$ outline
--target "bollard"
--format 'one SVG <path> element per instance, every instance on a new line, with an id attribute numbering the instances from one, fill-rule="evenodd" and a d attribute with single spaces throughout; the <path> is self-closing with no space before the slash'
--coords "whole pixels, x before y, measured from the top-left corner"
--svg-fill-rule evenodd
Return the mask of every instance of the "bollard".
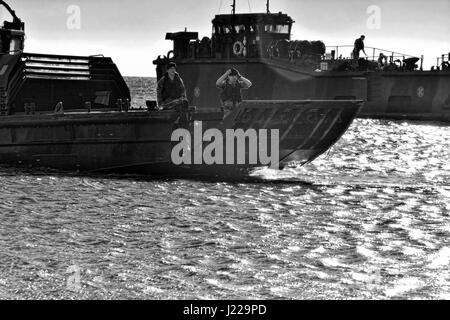
<path id="1" fill-rule="evenodd" d="M 60 101 L 60 103 L 59 101 L 55 107 L 54 111 L 55 115 L 56 113 L 60 114 L 58 113 L 64 114 L 64 111 L 63 102 Z"/>
<path id="2" fill-rule="evenodd" d="M 130 101 L 129 99 L 126 99 L 124 104 L 124 108 L 125 112 L 128 112 L 129 111 L 131 106 Z"/>
<path id="3" fill-rule="evenodd" d="M 85 102 L 85 108 L 86 108 L 88 113 L 90 113 L 92 108 L 92 103 L 90 101 L 86 101 L 88 102 Z"/>
<path id="4" fill-rule="evenodd" d="M 116 103 L 118 111 L 121 112 L 123 111 L 123 104 L 122 99 L 118 99 Z"/>

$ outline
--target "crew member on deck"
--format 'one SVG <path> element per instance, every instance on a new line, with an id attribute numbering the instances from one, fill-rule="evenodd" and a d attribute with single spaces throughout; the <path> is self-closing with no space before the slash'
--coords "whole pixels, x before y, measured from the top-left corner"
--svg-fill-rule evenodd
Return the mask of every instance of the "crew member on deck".
<path id="1" fill-rule="evenodd" d="M 242 90 L 248 90 L 252 85 L 251 81 L 241 75 L 236 69 L 233 68 L 228 70 L 217 80 L 216 85 L 218 88 L 222 90 L 220 97 L 222 104 L 222 110 L 224 113 L 225 118 L 235 107 L 239 106 L 242 101 Z"/>
<path id="2" fill-rule="evenodd" d="M 360 51 L 362 50 L 365 56 L 367 57 L 367 55 L 365 52 L 364 47 L 364 43 L 365 37 L 363 34 L 360 38 L 356 39 L 354 46 L 353 54 L 353 58 L 356 60 L 358 60 L 360 56 Z"/>
<path id="3" fill-rule="evenodd" d="M 386 56 L 382 53 L 380 53 L 378 60 L 378 66 L 380 69 L 384 69 L 387 65 L 387 56 Z"/>
<path id="4" fill-rule="evenodd" d="M 187 106 L 188 102 L 186 94 L 186 89 L 182 79 L 179 75 L 176 70 L 177 65 L 173 62 L 170 62 L 166 68 L 167 71 L 163 77 L 158 81 L 157 88 L 157 96 L 158 104 L 161 109 L 173 109 L 179 106 Z"/>

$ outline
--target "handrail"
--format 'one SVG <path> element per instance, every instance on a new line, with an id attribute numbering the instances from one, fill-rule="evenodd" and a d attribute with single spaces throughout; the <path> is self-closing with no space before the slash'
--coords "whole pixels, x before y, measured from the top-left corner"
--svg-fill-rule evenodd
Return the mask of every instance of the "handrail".
<path id="1" fill-rule="evenodd" d="M 450 52 L 447 54 L 442 54 L 441 57 L 437 57 L 437 66 L 439 67 L 443 65 L 443 64 L 447 62 L 448 64 L 450 61 Z"/>
<path id="2" fill-rule="evenodd" d="M 405 57 L 412 58 L 417 56 L 401 53 L 390 50 L 383 49 L 374 47 L 365 47 L 365 50 L 372 50 L 372 60 L 375 61 L 378 57 L 379 53 L 390 53 L 386 56 L 393 58 L 391 59 L 398 58 L 407 58 Z M 336 57 L 339 57 L 339 49 L 342 48 L 354 48 L 354 45 L 339 45 L 337 46 L 326 46 L 327 49 L 332 48 L 336 49 Z M 376 54 L 377 52 L 378 50 L 378 55 Z M 369 54 L 366 55 L 370 56 Z"/>

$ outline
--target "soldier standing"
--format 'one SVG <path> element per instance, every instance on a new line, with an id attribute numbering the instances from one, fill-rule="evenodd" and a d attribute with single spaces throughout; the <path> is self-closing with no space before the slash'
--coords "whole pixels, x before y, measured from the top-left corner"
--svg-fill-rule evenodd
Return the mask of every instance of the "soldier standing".
<path id="1" fill-rule="evenodd" d="M 217 80 L 216 85 L 222 91 L 220 96 L 222 104 L 222 111 L 224 111 L 226 117 L 235 107 L 239 106 L 242 101 L 242 90 L 248 90 L 252 85 L 251 81 L 241 75 L 236 69 L 233 68 L 228 70 Z"/>
<path id="2" fill-rule="evenodd" d="M 365 36 L 363 35 L 361 35 L 361 37 L 357 39 L 356 40 L 354 46 L 353 54 L 353 58 L 356 60 L 360 59 L 359 58 L 360 51 L 362 50 L 365 56 L 367 57 L 367 55 L 365 52 L 364 48 L 364 44 Z"/>

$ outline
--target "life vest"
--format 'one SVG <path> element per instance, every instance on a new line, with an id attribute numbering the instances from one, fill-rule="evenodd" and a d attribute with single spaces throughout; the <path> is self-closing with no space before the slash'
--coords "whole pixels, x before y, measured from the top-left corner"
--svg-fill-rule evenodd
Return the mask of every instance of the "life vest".
<path id="1" fill-rule="evenodd" d="M 178 74 L 175 74 L 174 80 L 172 82 L 169 77 L 167 73 L 166 73 L 164 77 L 164 81 L 162 91 L 161 93 L 162 97 L 162 101 L 164 101 L 168 99 L 173 100 L 180 98 L 182 94 L 182 89 L 181 80 Z"/>
<path id="2" fill-rule="evenodd" d="M 222 101 L 230 101 L 239 103 L 243 101 L 242 100 L 241 86 L 239 82 L 236 83 L 236 85 L 231 85 L 228 80 L 227 80 L 222 90 L 220 97 Z"/>

